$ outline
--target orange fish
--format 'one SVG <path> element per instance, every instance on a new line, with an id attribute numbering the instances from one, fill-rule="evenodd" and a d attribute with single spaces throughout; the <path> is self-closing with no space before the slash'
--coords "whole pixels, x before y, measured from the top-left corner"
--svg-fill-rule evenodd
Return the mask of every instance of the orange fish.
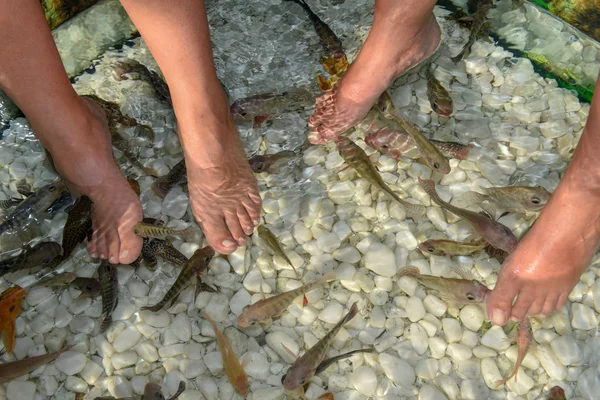
<path id="1" fill-rule="evenodd" d="M 21 303 L 27 292 L 17 284 L 0 294 L 0 333 L 2 337 L 2 341 L 7 352 L 12 352 L 14 345 L 16 332 L 15 321 L 21 310 Z"/>

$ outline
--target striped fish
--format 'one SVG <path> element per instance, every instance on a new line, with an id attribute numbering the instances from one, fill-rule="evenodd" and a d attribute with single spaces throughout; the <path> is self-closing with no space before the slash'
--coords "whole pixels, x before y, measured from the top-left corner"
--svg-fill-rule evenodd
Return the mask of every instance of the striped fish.
<path id="1" fill-rule="evenodd" d="M 52 261 L 61 256 L 62 250 L 60 244 L 53 242 L 41 242 L 32 247 L 27 247 L 19 254 L 13 257 L 0 261 L 0 276 L 17 271 L 37 267 L 43 267 L 49 265 Z"/>
<path id="2" fill-rule="evenodd" d="M 176 186 L 185 182 L 187 178 L 187 172 L 184 158 L 174 166 L 167 174 L 160 177 L 156 179 L 153 183 L 151 187 L 152 191 L 159 197 L 164 199 L 170 190 Z"/>
<path id="3" fill-rule="evenodd" d="M 98 273 L 101 287 L 102 305 L 102 310 L 100 328 L 101 333 L 105 331 L 112 324 L 112 313 L 116 307 L 118 300 L 118 283 L 116 267 L 107 261 L 103 261 L 98 268 Z"/>
<path id="4" fill-rule="evenodd" d="M 183 230 L 177 230 L 146 223 L 140 222 L 135 225 L 133 229 L 134 233 L 140 236 L 145 238 L 164 239 L 170 236 L 174 236 L 178 237 L 187 238 L 193 235 L 194 231 L 191 226 Z"/>

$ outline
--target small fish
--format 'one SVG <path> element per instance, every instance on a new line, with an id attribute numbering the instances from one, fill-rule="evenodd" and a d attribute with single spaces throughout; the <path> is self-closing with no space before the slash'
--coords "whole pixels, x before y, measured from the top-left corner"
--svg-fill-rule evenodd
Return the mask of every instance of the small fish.
<path id="1" fill-rule="evenodd" d="M 471 211 L 459 208 L 441 200 L 435 189 L 435 183 L 431 180 L 424 180 L 419 177 L 419 182 L 423 188 L 435 203 L 449 211 L 465 219 L 470 222 L 481 237 L 493 246 L 499 249 L 509 252 L 516 246 L 517 240 L 509 228 L 498 222 L 484 215 Z"/>
<path id="2" fill-rule="evenodd" d="M 133 229 L 134 233 L 140 236 L 145 238 L 164 239 L 170 236 L 174 236 L 184 238 L 188 238 L 194 235 L 194 231 L 191 226 L 183 230 L 177 230 L 169 228 L 159 226 L 142 222 L 140 222 L 135 225 Z"/>
<path id="3" fill-rule="evenodd" d="M 67 286 L 77 278 L 77 275 L 73 272 L 66 272 L 61 274 L 49 277 L 49 278 L 40 281 L 35 284 L 35 286 L 57 287 L 62 288 Z"/>
<path id="4" fill-rule="evenodd" d="M 278 173 L 281 166 L 286 163 L 297 154 L 292 151 L 282 151 L 274 154 L 264 155 L 256 155 L 249 159 L 249 163 L 254 173 L 261 173 L 266 172 L 272 174 Z"/>
<path id="5" fill-rule="evenodd" d="M 338 38 L 328 25 L 321 20 L 310 8 L 304 0 L 285 0 L 294 2 L 300 5 L 307 13 L 319 37 L 321 45 L 322 45 L 328 57 L 340 58 L 344 56 L 345 54 L 341 40 Z"/>
<path id="6" fill-rule="evenodd" d="M 72 284 L 77 290 L 81 291 L 80 297 L 95 297 L 102 293 L 102 287 L 99 279 L 95 278 L 83 277 L 78 277 L 73 280 Z"/>
<path id="7" fill-rule="evenodd" d="M 361 148 L 346 137 L 340 136 L 336 142 L 339 152 L 349 166 L 353 168 L 358 174 L 370 183 L 390 196 L 404 207 L 406 211 L 407 217 L 411 218 L 416 221 L 426 214 L 426 209 L 424 206 L 410 203 L 402 199 L 387 186 L 371 162 L 368 156 Z"/>
<path id="8" fill-rule="evenodd" d="M 316 368 L 315 375 L 316 375 L 327 369 L 331 365 L 343 359 L 351 357 L 355 354 L 362 353 L 371 353 L 376 350 L 373 348 L 368 348 L 364 349 L 359 349 L 351 351 L 347 353 L 332 357 L 326 360 L 322 361 L 320 365 Z"/>
<path id="9" fill-rule="evenodd" d="M 469 255 L 486 248 L 489 244 L 484 240 L 478 240 L 471 242 L 459 242 L 442 239 L 437 240 L 431 239 L 433 240 L 427 240 L 419 244 L 418 246 L 422 253 L 427 255 L 448 256 L 462 256 Z"/>
<path id="10" fill-rule="evenodd" d="M 67 211 L 74 202 L 73 198 L 69 192 L 63 192 L 62 196 L 57 200 L 53 203 L 51 205 L 46 211 L 50 216 L 54 216 L 58 211 L 66 207 Z"/>
<path id="11" fill-rule="evenodd" d="M 238 326 L 243 327 L 247 327 L 254 324 L 268 321 L 275 317 L 280 316 L 297 297 L 311 291 L 318 286 L 330 280 L 335 279 L 335 272 L 331 272 L 296 289 L 265 299 L 260 300 L 252 305 L 245 306 L 242 312 L 237 319 Z"/>
<path id="12" fill-rule="evenodd" d="M 283 382 L 284 390 L 292 392 L 300 392 L 303 396 L 303 385 L 308 382 L 315 374 L 316 370 L 325 356 L 330 345 L 340 329 L 358 313 L 357 303 L 353 303 L 349 311 L 321 340 L 308 350 L 292 364 Z"/>
<path id="13" fill-rule="evenodd" d="M 367 144 L 392 158 L 397 159 L 404 157 L 415 159 L 423 158 L 415 142 L 410 135 L 403 131 L 392 130 L 388 128 L 384 128 L 370 133 L 364 138 Z M 468 158 L 469 151 L 473 146 L 473 144 L 465 145 L 455 142 L 450 142 L 431 140 L 430 141 L 446 158 L 463 160 Z"/>
<path id="14" fill-rule="evenodd" d="M 182 270 L 171 288 L 167 292 L 161 301 L 155 305 L 142 307 L 142 310 L 149 310 L 155 312 L 159 311 L 168 304 L 172 304 L 177 298 L 181 291 L 191 283 L 195 279 L 197 283 L 201 281 L 200 277 L 202 273 L 208 270 L 208 266 L 215 253 L 211 247 L 208 246 L 201 249 L 196 250 L 186 265 Z"/>
<path id="15" fill-rule="evenodd" d="M 32 247 L 27 247 L 18 255 L 0 261 L 0 276 L 20 270 L 46 266 L 62 254 L 62 249 L 59 243 L 53 242 L 41 242 Z"/>
<path id="16" fill-rule="evenodd" d="M 21 303 L 26 294 L 25 290 L 19 286 L 16 285 L 9 288 L 0 294 L 0 332 L 3 344 L 7 352 L 12 352 L 14 345 L 16 333 L 16 328 L 15 321 L 21 310 Z M 0 372 L 0 378 L 2 375 Z"/>
<path id="17" fill-rule="evenodd" d="M 144 238 L 141 256 L 148 268 L 153 270 L 156 266 L 158 261 L 157 259 L 158 255 L 167 261 L 179 266 L 183 267 L 188 263 L 189 259 L 167 241 L 158 239 L 152 239 Z"/>
<path id="18" fill-rule="evenodd" d="M 549 390 L 549 394 L 547 400 L 566 400 L 566 395 L 564 389 L 559 386 L 554 386 Z"/>
<path id="19" fill-rule="evenodd" d="M 285 253 L 281 244 L 275 235 L 267 228 L 263 225 L 260 225 L 257 229 L 259 237 L 267 244 L 274 254 L 283 258 L 292 268 L 297 276 L 299 276 L 296 269 L 290 260 Z"/>
<path id="20" fill-rule="evenodd" d="M 441 116 L 450 117 L 453 111 L 453 102 L 448 92 L 434 75 L 429 66 L 426 70 L 427 88 L 427 96 L 434 112 Z"/>
<path id="21" fill-rule="evenodd" d="M 100 317 L 101 321 L 100 326 L 100 332 L 102 333 L 112 324 L 112 313 L 116 307 L 118 300 L 118 283 L 116 267 L 107 261 L 103 261 L 98 268 L 99 281 L 101 286 L 102 306 L 102 313 Z"/>
<path id="22" fill-rule="evenodd" d="M 218 328 L 215 322 L 211 319 L 207 313 L 203 311 L 200 315 L 209 322 L 212 327 L 216 337 L 218 346 L 222 356 L 224 370 L 236 392 L 242 396 L 246 397 L 249 391 L 248 378 L 231 345 L 226 337 Z"/>
<path id="23" fill-rule="evenodd" d="M 477 8 L 473 16 L 473 22 L 471 28 L 469 39 L 459 54 L 452 58 L 452 61 L 456 63 L 457 62 L 468 56 L 471 48 L 479 36 L 482 29 L 487 19 L 487 15 L 493 4 L 493 0 L 481 0 L 477 2 Z"/>
<path id="24" fill-rule="evenodd" d="M 165 104 L 172 105 L 172 100 L 168 86 L 164 79 L 157 73 L 148 69 L 146 66 L 133 59 L 129 59 L 123 62 L 115 62 L 115 72 L 118 80 L 125 80 L 129 79 L 126 75 L 133 74 L 137 74 L 140 80 L 147 82 L 154 90 L 156 98 L 161 102 Z"/>
<path id="25" fill-rule="evenodd" d="M 19 204 L 11 213 L 7 215 L 2 223 L 0 223 L 0 234 L 12 229 L 18 229 L 22 227 L 32 218 L 38 218 L 57 200 L 61 197 L 63 192 L 67 190 L 66 183 L 61 179 L 50 184 L 43 186 L 30 196 Z"/>
<path id="26" fill-rule="evenodd" d="M 493 205 L 503 210 L 514 213 L 535 212 L 542 210 L 542 209 L 551 197 L 551 193 L 542 187 L 538 186 L 529 187 L 527 186 L 509 186 L 503 187 L 480 188 L 485 193 L 469 192 L 463 195 L 466 201 L 475 204 L 480 204 L 486 201 L 493 203 Z"/>
<path id="27" fill-rule="evenodd" d="M 58 356 L 74 347 L 74 345 L 70 345 L 56 352 L 28 358 L 12 362 L 0 364 L 0 383 L 6 382 L 26 374 L 39 368 L 39 367 L 55 360 Z"/>
<path id="28" fill-rule="evenodd" d="M 86 238 L 91 236 L 92 226 L 92 221 L 91 217 L 92 211 L 92 202 L 89 197 L 82 195 L 77 199 L 75 203 L 69 211 L 66 222 L 64 226 L 62 239 L 63 253 L 63 259 L 67 259 L 70 256 L 77 245 L 85 240 Z"/>
<path id="29" fill-rule="evenodd" d="M 317 88 L 305 86 L 301 86 L 279 93 L 265 93 L 251 96 L 239 99 L 233 102 L 230 107 L 230 111 L 234 119 L 253 120 L 260 118 L 270 117 L 293 111 L 300 111 L 312 106 L 320 92 Z"/>
<path id="30" fill-rule="evenodd" d="M 489 256 L 498 260 L 501 264 L 505 261 L 508 256 L 508 252 L 505 251 L 494 247 L 492 245 L 488 245 L 485 249 Z"/>
<path id="31" fill-rule="evenodd" d="M 24 197 L 28 197 L 33 194 L 33 192 L 31 184 L 24 178 L 23 178 L 16 182 L 16 191 Z"/>
<path id="32" fill-rule="evenodd" d="M 513 371 L 507 378 L 497 381 L 495 385 L 503 385 L 510 379 L 515 375 L 515 383 L 517 380 L 517 373 L 520 366 L 526 355 L 532 341 L 532 333 L 531 326 L 528 318 L 527 317 L 520 322 L 519 329 L 517 333 L 517 359 Z"/>
<path id="33" fill-rule="evenodd" d="M 176 186 L 185 182 L 187 178 L 187 172 L 184 158 L 175 165 L 167 174 L 157 178 L 153 183 L 151 187 L 152 191 L 160 198 L 164 199 L 170 190 Z"/>
<path id="34" fill-rule="evenodd" d="M 17 198 L 11 198 L 4 200 L 0 201 L 0 212 L 8 210 L 24 201 L 23 199 Z"/>
<path id="35" fill-rule="evenodd" d="M 408 266 L 402 268 L 398 273 L 398 277 L 409 276 L 414 278 L 422 285 L 439 293 L 439 297 L 444 300 L 461 304 L 466 304 L 481 303 L 485 302 L 487 296 L 490 291 L 485 285 L 474 279 L 468 279 L 470 274 L 456 268 L 453 270 L 462 277 L 461 279 L 455 278 L 447 278 L 421 274 L 418 268 L 412 266 Z"/>

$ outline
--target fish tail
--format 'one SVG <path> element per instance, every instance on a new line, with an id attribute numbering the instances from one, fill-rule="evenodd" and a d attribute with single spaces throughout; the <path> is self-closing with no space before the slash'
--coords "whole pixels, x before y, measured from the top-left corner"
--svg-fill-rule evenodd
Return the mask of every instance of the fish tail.
<path id="1" fill-rule="evenodd" d="M 345 324 L 354 318 L 358 312 L 357 302 L 354 302 L 351 307 L 349 311 L 342 321 L 340 321 L 339 326 L 341 326 Z"/>
<path id="2" fill-rule="evenodd" d="M 472 44 L 473 46 L 474 41 L 472 39 L 468 39 L 470 40 L 466 43 L 461 52 L 451 59 L 454 63 L 458 62 L 469 55 Z"/>
<path id="3" fill-rule="evenodd" d="M 442 202 L 437 193 L 435 187 L 435 182 L 432 180 L 427 180 L 420 178 L 419 177 L 419 182 L 422 187 L 425 191 L 436 204 L 440 205 Z"/>
<path id="4" fill-rule="evenodd" d="M 153 306 L 147 306 L 141 307 L 141 310 L 145 310 L 153 312 L 157 312 L 161 310 L 164 306 L 166 302 L 163 300 Z"/>
<path id="5" fill-rule="evenodd" d="M 112 317 L 111 315 L 105 315 L 100 325 L 100 333 L 101 333 L 105 332 L 112 323 L 113 322 Z"/>
<path id="6" fill-rule="evenodd" d="M 397 272 L 398 277 L 406 276 L 416 278 L 420 276 L 420 272 L 418 268 L 413 266 L 407 266 L 402 268 Z"/>

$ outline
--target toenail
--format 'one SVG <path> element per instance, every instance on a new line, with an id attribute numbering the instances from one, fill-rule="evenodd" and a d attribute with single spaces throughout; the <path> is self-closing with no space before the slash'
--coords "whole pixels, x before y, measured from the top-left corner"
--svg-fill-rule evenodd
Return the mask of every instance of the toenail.
<path id="1" fill-rule="evenodd" d="M 113 264 L 117 263 L 117 258 L 113 256 L 114 257 L 110 257 L 109 261 L 111 261 L 109 262 Z"/>
<path id="2" fill-rule="evenodd" d="M 224 240 L 223 242 L 222 240 L 222 245 L 226 247 L 231 247 L 235 245 L 235 242 L 234 242 L 230 240 Z"/>
<path id="3" fill-rule="evenodd" d="M 95 253 L 90 253 L 90 257 L 93 258 L 97 258 L 97 254 Z"/>
<path id="4" fill-rule="evenodd" d="M 246 231 L 252 232 L 254 228 L 251 226 L 247 226 L 246 229 Z"/>
<path id="5" fill-rule="evenodd" d="M 100 254 L 100 258 L 102 259 L 106 259 L 105 258 L 104 254 Z"/>
<path id="6" fill-rule="evenodd" d="M 511 321 L 518 322 L 519 322 L 519 319 L 514 316 L 511 316 Z"/>
<path id="7" fill-rule="evenodd" d="M 503 325 L 505 322 L 506 314 L 502 311 L 498 309 L 494 309 L 492 315 L 492 323 L 496 325 Z"/>
<path id="8" fill-rule="evenodd" d="M 261 222 L 259 220 L 253 220 L 254 225 L 256 226 Z"/>
<path id="9" fill-rule="evenodd" d="M 120 254 L 120 258 L 123 259 L 127 257 L 129 253 L 129 252 L 130 251 L 126 250 L 124 251 Z"/>

